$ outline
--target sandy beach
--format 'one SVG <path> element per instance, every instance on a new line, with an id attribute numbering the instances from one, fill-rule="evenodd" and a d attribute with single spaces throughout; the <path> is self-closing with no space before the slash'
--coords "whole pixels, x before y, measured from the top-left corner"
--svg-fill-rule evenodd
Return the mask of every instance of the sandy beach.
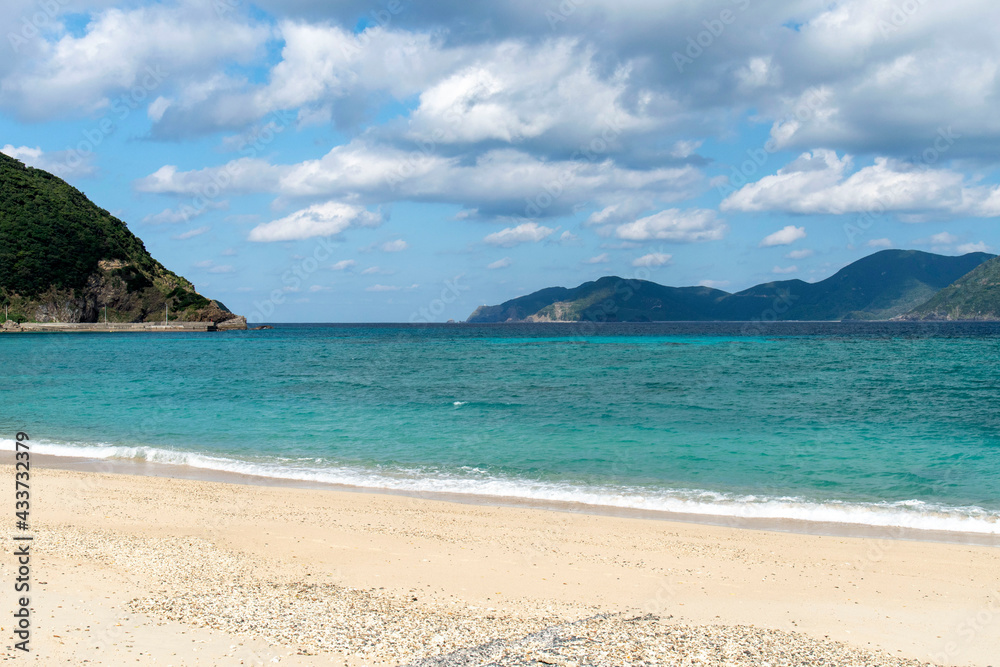
<path id="1" fill-rule="evenodd" d="M 997 665 L 1000 640 L 1000 551 L 997 547 L 863 537 L 809 535 L 376 494 L 66 470 L 36 463 L 32 472 L 32 653 L 13 651 L 10 622 L 15 593 L 4 595 L 5 658 L 33 664 L 290 665 L 547 665 L 762 665 Z M 4 581 L 12 582 L 14 563 L 10 555 L 2 563 Z"/>

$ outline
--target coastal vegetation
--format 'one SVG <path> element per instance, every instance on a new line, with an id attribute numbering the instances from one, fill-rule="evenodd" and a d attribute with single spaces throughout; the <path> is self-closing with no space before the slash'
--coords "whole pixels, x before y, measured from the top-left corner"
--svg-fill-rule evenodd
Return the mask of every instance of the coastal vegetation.
<path id="1" fill-rule="evenodd" d="M 908 315 L 908 319 L 947 320 L 1000 320 L 1000 256 L 984 263 L 946 288 Z"/>
<path id="2" fill-rule="evenodd" d="M 162 320 L 168 312 L 171 319 L 185 321 L 225 321 L 237 317 L 224 306 L 199 294 L 191 282 L 169 270 L 151 256 L 140 239 L 123 222 L 89 200 L 83 193 L 47 171 L 28 167 L 15 159 L 0 153 L 0 305 L 8 318 L 21 322 L 95 322 L 106 317 L 110 322 L 137 322 Z"/>

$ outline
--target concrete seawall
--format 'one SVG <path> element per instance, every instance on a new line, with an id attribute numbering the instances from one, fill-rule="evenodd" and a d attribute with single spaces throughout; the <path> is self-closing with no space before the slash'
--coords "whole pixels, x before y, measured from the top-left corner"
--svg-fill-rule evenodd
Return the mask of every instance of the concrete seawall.
<path id="1" fill-rule="evenodd" d="M 17 326 L 12 322 L 0 326 L 0 333 L 80 333 L 91 332 L 110 333 L 133 332 L 205 332 L 220 330 L 214 322 L 181 322 L 159 323 L 23 323 Z"/>

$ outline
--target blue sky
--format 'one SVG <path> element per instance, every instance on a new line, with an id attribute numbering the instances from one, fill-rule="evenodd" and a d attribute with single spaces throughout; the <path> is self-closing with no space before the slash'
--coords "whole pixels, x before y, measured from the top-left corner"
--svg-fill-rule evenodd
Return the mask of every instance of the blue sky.
<path id="1" fill-rule="evenodd" d="M 880 248 L 917 248 L 947 254 L 1000 250 L 998 173 L 1000 65 L 1000 7 L 995 2 L 761 1 L 520 0 L 471 6 L 455 0 L 328 3 L 320 0 L 109 2 L 99 0 L 10 0 L 0 10 L 7 32 L 0 62 L 0 150 L 25 162 L 57 173 L 127 223 L 161 262 L 192 280 L 200 291 L 255 321 L 442 321 L 550 285 L 570 286 L 611 273 L 674 285 L 707 284 L 731 292 L 774 279 L 818 280 Z"/>

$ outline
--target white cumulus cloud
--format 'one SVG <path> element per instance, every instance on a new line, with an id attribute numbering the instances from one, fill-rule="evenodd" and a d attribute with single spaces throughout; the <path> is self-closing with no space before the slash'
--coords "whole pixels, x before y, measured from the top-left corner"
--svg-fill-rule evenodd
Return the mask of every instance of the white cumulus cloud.
<path id="1" fill-rule="evenodd" d="M 960 240 L 959 237 L 948 232 L 940 232 L 929 237 L 913 241 L 914 244 L 921 245 L 934 245 L 939 246 L 950 245 L 956 243 Z"/>
<path id="2" fill-rule="evenodd" d="M 980 252 L 983 253 L 992 253 L 992 248 L 984 242 L 980 241 L 975 243 L 968 243 L 959 245 L 956 249 L 959 253 L 964 254 Z"/>
<path id="3" fill-rule="evenodd" d="M 22 162 L 26 165 L 47 171 L 65 179 L 93 175 L 96 171 L 89 154 L 84 155 L 72 150 L 52 152 L 45 152 L 39 147 L 20 146 L 16 147 L 11 144 L 6 144 L 0 150 L 3 153 Z"/>
<path id="4" fill-rule="evenodd" d="M 785 256 L 785 258 L 794 260 L 803 259 L 807 258 L 815 254 L 815 251 L 811 249 L 800 249 L 789 252 Z"/>
<path id="5" fill-rule="evenodd" d="M 384 269 L 378 265 L 374 266 L 368 267 L 361 271 L 361 275 L 393 275 L 395 272 L 391 270 Z"/>
<path id="6" fill-rule="evenodd" d="M 381 244 L 380 249 L 384 252 L 392 253 L 395 252 L 400 252 L 407 249 L 409 245 L 405 240 L 399 239 L 395 239 Z"/>
<path id="7" fill-rule="evenodd" d="M 482 216 L 504 215 L 534 218 L 572 213 L 574 208 L 595 200 L 602 201 L 645 194 L 669 202 L 693 196 L 702 177 L 700 170 L 689 165 L 642 169 L 627 168 L 609 161 L 549 160 L 516 149 L 497 149 L 475 154 L 474 160 L 428 153 L 416 160 L 412 151 L 359 138 L 329 151 L 325 156 L 291 165 L 276 165 L 259 158 L 243 157 L 221 166 L 180 172 L 175 165 L 165 165 L 133 184 L 141 192 L 202 197 L 223 187 L 227 194 L 268 192 L 287 197 L 308 197 L 379 204 L 403 200 L 457 204 Z M 552 198 L 543 188 L 544 184 L 561 183 L 559 197 Z"/>
<path id="8" fill-rule="evenodd" d="M 172 237 L 175 240 L 186 240 L 204 234 L 212 229 L 208 226 L 204 226 L 199 228 L 195 229 L 176 235 Z"/>
<path id="9" fill-rule="evenodd" d="M 804 227 L 796 227 L 791 225 L 784 228 L 767 236 L 759 242 L 759 247 L 771 247 L 783 245 L 788 245 L 804 238 L 807 236 Z"/>
<path id="10" fill-rule="evenodd" d="M 360 226 L 375 226 L 381 222 L 381 217 L 358 206 L 337 202 L 327 202 L 309 207 L 277 220 L 259 225 L 250 231 L 249 240 L 260 242 L 270 242 L 307 239 L 313 237 L 339 234 L 349 228 Z"/>
<path id="11" fill-rule="evenodd" d="M 272 30 L 266 24 L 245 21 L 239 12 L 217 12 L 211 4 L 180 0 L 125 9 L 114 8 L 100 9 L 93 13 L 81 34 L 55 30 L 32 40 L 33 55 L 0 81 L 2 105 L 37 120 L 70 114 L 91 115 L 105 112 L 118 121 L 132 111 L 160 97 L 156 92 L 167 86 L 220 88 L 221 71 L 226 65 L 247 62 L 259 55 Z M 153 103 L 150 117 L 163 116 L 163 103 Z"/>
<path id="12" fill-rule="evenodd" d="M 485 244 L 503 247 L 511 247 L 523 243 L 538 242 L 548 237 L 558 230 L 540 225 L 534 222 L 528 222 L 514 227 L 510 227 L 486 236 L 483 240 Z"/>
<path id="13" fill-rule="evenodd" d="M 838 214 L 891 211 L 908 213 L 932 212 L 989 217 L 1000 215 L 1000 187 L 969 184 L 962 174 L 945 169 L 923 168 L 882 157 L 876 158 L 873 165 L 864 167 L 852 173 L 852 157 L 845 155 L 842 159 L 831 150 L 817 150 L 803 155 L 771 175 L 746 185 L 725 197 L 719 209 L 751 212 L 772 211 L 806 214 Z"/>
<path id="14" fill-rule="evenodd" d="M 682 243 L 709 241 L 723 239 L 728 230 L 727 225 L 718 218 L 714 211 L 703 209 L 682 210 L 674 208 L 665 210 L 629 223 L 620 225 L 615 230 L 615 235 L 619 238 L 632 241 L 641 241 L 658 240 Z"/>
<path id="15" fill-rule="evenodd" d="M 345 271 L 355 266 L 356 266 L 357 262 L 351 258 L 346 260 L 341 260 L 337 262 L 330 266 L 330 269 L 336 271 Z"/>
<path id="16" fill-rule="evenodd" d="M 666 265 L 670 263 L 672 259 L 672 255 L 663 253 L 651 253 L 635 259 L 632 263 L 632 266 L 637 267 L 658 267 Z"/>

